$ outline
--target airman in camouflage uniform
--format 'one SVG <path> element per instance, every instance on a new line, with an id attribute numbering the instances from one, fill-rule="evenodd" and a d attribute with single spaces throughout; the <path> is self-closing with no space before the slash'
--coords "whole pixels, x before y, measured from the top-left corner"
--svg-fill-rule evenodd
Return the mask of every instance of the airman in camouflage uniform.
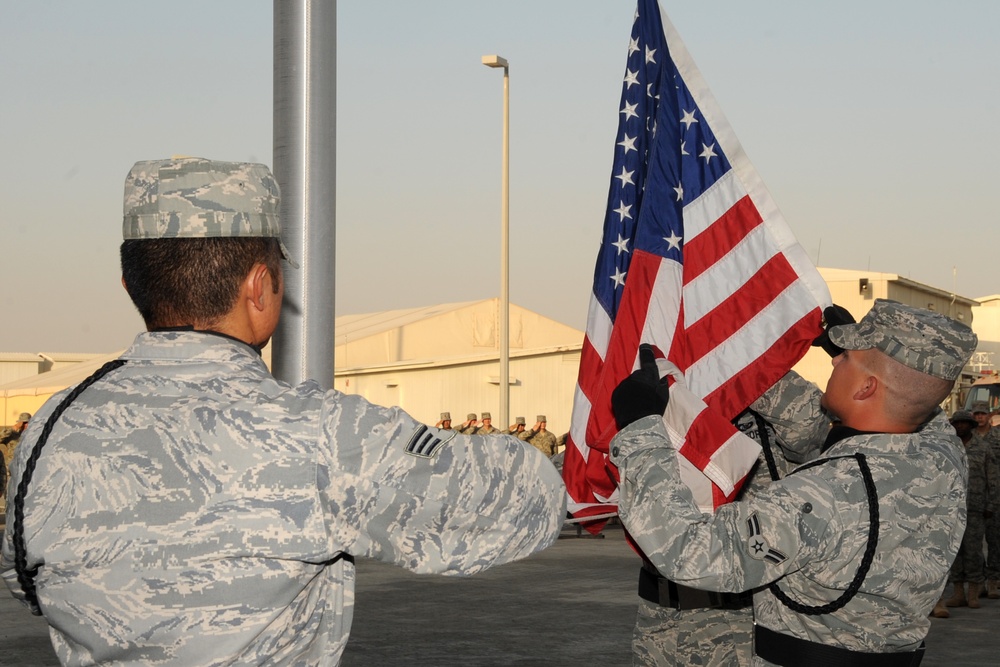
<path id="1" fill-rule="evenodd" d="M 545 415 L 537 415 L 536 423 L 532 429 L 524 432 L 518 436 L 523 440 L 525 440 L 548 457 L 553 456 L 557 450 L 557 445 L 556 436 L 546 429 L 547 421 Z"/>
<path id="2" fill-rule="evenodd" d="M 450 416 L 450 412 L 441 412 L 440 415 L 440 419 L 435 426 L 440 429 L 445 430 L 453 430 L 452 425 L 452 420 Z"/>
<path id="3" fill-rule="evenodd" d="M 986 591 L 989 598 L 994 599 L 1000 599 L 1000 513 L 993 512 L 986 518 L 984 531 L 987 545 L 985 567 Z M 976 423 L 975 434 L 988 444 L 995 460 L 1000 461 L 1000 427 L 993 427 L 991 423 L 991 416 L 988 402 L 976 402 L 971 406 L 974 419 Z"/>
<path id="4" fill-rule="evenodd" d="M 481 422 L 482 424 L 478 429 L 476 433 L 479 435 L 488 435 L 501 434 L 500 430 L 492 426 L 491 412 L 481 412 Z"/>
<path id="5" fill-rule="evenodd" d="M 459 433 L 466 435 L 472 435 L 478 432 L 477 417 L 475 413 L 468 413 L 466 422 L 457 428 L 455 430 Z"/>
<path id="6" fill-rule="evenodd" d="M 640 578 L 640 602 L 633 637 L 633 665 L 660 667 L 703 664 L 715 667 L 745 667 L 751 664 L 753 623 L 752 594 L 716 595 L 688 588 L 674 581 L 672 585 L 678 590 L 678 599 L 664 599 L 652 592 L 672 589 L 665 579 L 659 576 L 651 564 L 645 563 Z M 746 480 L 739 499 L 745 499 L 765 488 L 771 481 L 784 477 L 795 464 L 815 458 L 829 429 L 829 418 L 819 409 L 817 388 L 791 371 L 737 418 L 734 423 L 740 431 L 761 445 L 761 453 L 757 464 Z M 651 581 L 650 573 L 656 580 L 656 587 L 644 586 L 643 581 Z"/>
<path id="7" fill-rule="evenodd" d="M 26 412 L 22 412 L 12 427 L 5 427 L 0 430 L 0 453 L 2 453 L 5 466 L 9 467 L 13 457 L 14 452 L 21 436 L 31 419 L 32 415 Z"/>
<path id="8" fill-rule="evenodd" d="M 501 432 L 506 435 L 514 435 L 523 440 L 522 436 L 525 432 L 526 421 L 524 417 L 516 417 L 514 424 Z"/>
<path id="9" fill-rule="evenodd" d="M 12 468 L 15 482 L 26 476 L 27 495 L 14 501 L 24 512 L 4 534 L 2 574 L 9 588 L 47 618 L 55 650 L 62 664 L 335 666 L 340 660 L 352 621 L 356 556 L 374 558 L 423 573 L 469 574 L 537 552 L 557 539 L 565 509 L 565 487 L 549 461 L 514 438 L 469 437 L 423 425 L 398 408 L 383 408 L 307 381 L 294 387 L 273 378 L 258 354 L 277 326 L 283 287 L 277 211 L 278 188 L 265 166 L 184 159 L 137 163 L 126 182 L 122 279 L 148 326 L 128 351 L 79 387 L 53 396 L 27 429 Z M 181 283 L 201 295 L 227 283 L 203 278 L 221 274 L 237 277 L 232 301 L 188 302 L 159 290 Z M 54 424 L 47 444 L 37 442 L 49 418 Z M 205 252 L 219 262 L 184 263 Z"/>
<path id="10" fill-rule="evenodd" d="M 735 592 L 760 588 L 754 596 L 754 665 L 856 664 L 858 653 L 914 653 L 900 658 L 913 659 L 929 628 L 928 614 L 943 589 L 965 527 L 966 458 L 959 439 L 939 408 L 976 346 L 976 337 L 967 326 L 935 313 L 880 299 L 860 323 L 831 327 L 828 337 L 844 351 L 834 358 L 834 369 L 821 405 L 839 421 L 826 438 L 824 457 L 804 466 L 747 499 L 722 506 L 711 516 L 701 514 L 680 475 L 673 447 L 661 417 L 652 413 L 623 428 L 611 443 L 611 457 L 621 476 L 619 514 L 636 543 L 660 572 L 681 583 L 702 589 Z"/>
<path id="11" fill-rule="evenodd" d="M 972 412 L 961 410 L 952 415 L 951 422 L 964 445 L 968 464 L 967 513 L 967 524 L 959 551 L 950 572 L 949 581 L 955 585 L 953 595 L 943 603 L 948 607 L 968 606 L 972 608 L 980 608 L 979 595 L 985 578 L 983 544 L 986 527 L 986 519 L 997 511 L 999 501 L 996 485 L 1000 482 L 1000 471 L 989 443 L 973 428 L 977 422 Z M 964 589 L 968 583 L 968 596 Z"/>

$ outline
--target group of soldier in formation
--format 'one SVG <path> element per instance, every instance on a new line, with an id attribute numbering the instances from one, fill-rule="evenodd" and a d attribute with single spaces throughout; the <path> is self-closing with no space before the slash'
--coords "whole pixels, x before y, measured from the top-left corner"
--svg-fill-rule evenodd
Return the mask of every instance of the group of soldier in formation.
<path id="1" fill-rule="evenodd" d="M 550 458 L 556 455 L 565 444 L 566 435 L 557 437 L 547 429 L 547 419 L 545 415 L 537 415 L 535 423 L 531 429 L 526 428 L 526 417 L 520 416 L 515 418 L 515 423 L 502 430 L 493 427 L 491 413 L 485 411 L 481 413 L 481 419 L 478 419 L 476 413 L 468 413 L 466 421 L 453 427 L 450 411 L 440 413 L 440 420 L 436 423 L 436 427 L 445 430 L 452 430 L 464 435 L 512 435 L 523 441 L 527 442 Z"/>

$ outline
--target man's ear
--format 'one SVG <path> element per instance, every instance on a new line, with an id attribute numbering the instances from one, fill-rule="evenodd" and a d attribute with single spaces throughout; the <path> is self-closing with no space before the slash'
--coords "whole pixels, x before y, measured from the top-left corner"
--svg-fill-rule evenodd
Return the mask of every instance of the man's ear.
<path id="1" fill-rule="evenodd" d="M 272 286 L 270 273 L 266 265 L 258 263 L 254 265 L 244 282 L 245 295 L 252 307 L 259 311 L 264 311 L 269 297 L 274 295 Z"/>
<path id="2" fill-rule="evenodd" d="M 865 400 L 874 396 L 879 386 L 879 379 L 873 375 L 868 375 L 856 391 L 853 398 L 856 400 Z"/>

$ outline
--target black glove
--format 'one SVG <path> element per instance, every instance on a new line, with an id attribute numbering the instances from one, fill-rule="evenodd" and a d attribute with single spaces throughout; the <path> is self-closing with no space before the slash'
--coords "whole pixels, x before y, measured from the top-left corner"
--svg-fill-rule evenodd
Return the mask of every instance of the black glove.
<path id="1" fill-rule="evenodd" d="M 833 343 L 830 339 L 828 333 L 830 327 L 846 324 L 852 324 L 857 322 L 850 312 L 841 306 L 835 304 L 828 307 L 824 310 L 824 332 L 812 342 L 812 346 L 817 347 L 821 347 L 832 357 L 836 357 L 845 351 Z"/>
<path id="2" fill-rule="evenodd" d="M 660 378 L 652 346 L 648 344 L 641 344 L 639 350 L 640 368 L 622 381 L 614 390 L 611 397 L 612 410 L 619 430 L 639 419 L 651 415 L 662 415 L 668 403 L 669 397 L 667 378 Z"/>

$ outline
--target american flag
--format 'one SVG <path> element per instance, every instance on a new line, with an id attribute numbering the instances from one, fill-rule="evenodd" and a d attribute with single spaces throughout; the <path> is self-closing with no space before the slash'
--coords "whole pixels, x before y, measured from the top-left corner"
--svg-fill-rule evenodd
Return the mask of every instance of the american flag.
<path id="1" fill-rule="evenodd" d="M 758 450 L 728 423 L 799 360 L 821 330 L 822 309 L 831 302 L 825 283 L 793 236 L 735 136 L 674 29 L 655 0 L 639 0 L 630 40 L 603 238 L 598 258 L 564 467 L 571 511 L 577 518 L 598 516 L 616 508 L 617 473 L 607 460 L 608 443 L 616 431 L 610 403 L 611 392 L 636 366 L 639 343 L 653 343 L 682 373 L 665 416 L 685 477 L 703 508 L 710 509 L 734 497 Z"/>

